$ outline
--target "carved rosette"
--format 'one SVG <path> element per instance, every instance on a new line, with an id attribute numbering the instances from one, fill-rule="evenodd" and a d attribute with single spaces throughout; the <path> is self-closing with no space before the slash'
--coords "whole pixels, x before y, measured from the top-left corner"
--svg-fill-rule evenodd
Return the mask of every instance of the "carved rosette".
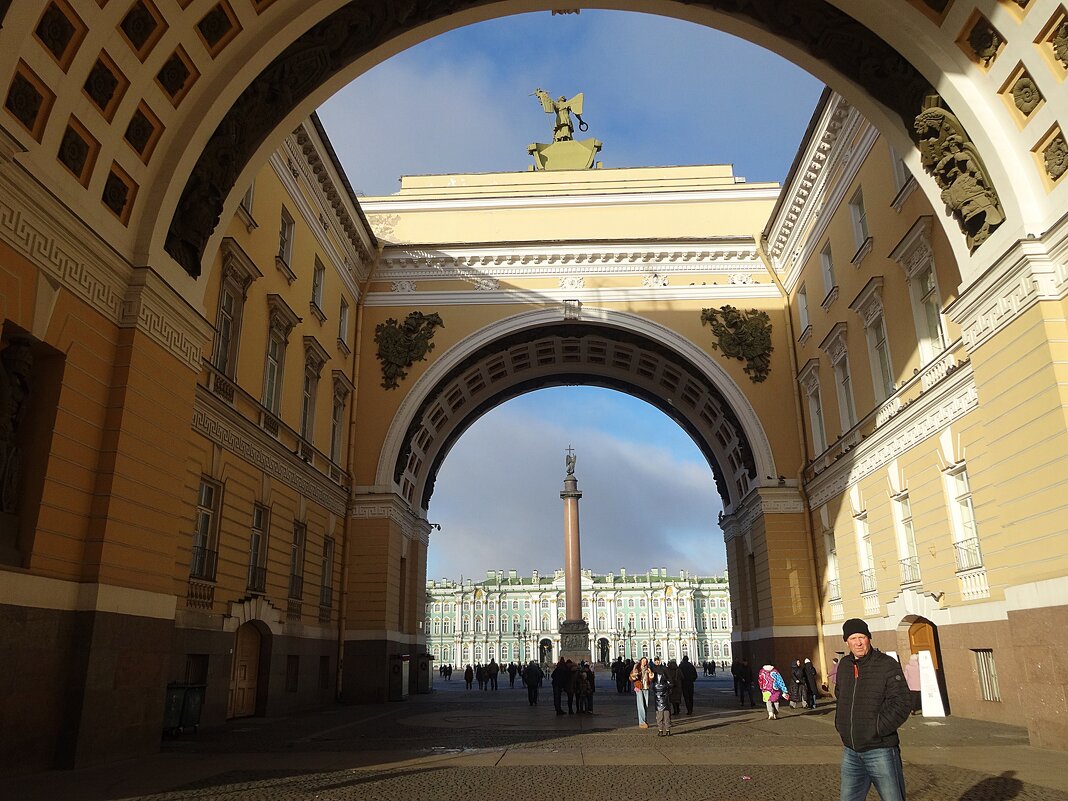
<path id="1" fill-rule="evenodd" d="M 1028 74 L 1024 73 L 1015 83 L 1012 88 L 1012 95 L 1014 103 L 1019 111 L 1025 116 L 1029 116 L 1041 102 L 1043 98 L 1040 91 L 1034 81 Z"/>
<path id="2" fill-rule="evenodd" d="M 1068 144 L 1064 135 L 1060 134 L 1053 139 L 1043 154 L 1044 165 L 1050 179 L 1056 181 L 1068 170 Z"/>
<path id="3" fill-rule="evenodd" d="M 437 313 L 427 314 L 415 311 L 409 314 L 402 323 L 391 317 L 376 327 L 375 341 L 378 346 L 377 357 L 381 363 L 383 375 L 382 387 L 386 389 L 395 389 L 399 387 L 399 382 L 408 376 L 407 370 L 417 361 L 422 361 L 434 347 L 433 339 L 436 327 L 444 327 L 442 319 Z"/>
<path id="4" fill-rule="evenodd" d="M 710 326 L 716 339 L 712 344 L 713 349 L 722 351 L 726 356 L 747 362 L 743 370 L 755 384 L 767 380 L 770 370 L 770 359 L 773 348 L 771 341 L 772 326 L 767 313 L 756 309 L 740 310 L 726 304 L 721 309 L 709 308 L 702 310 L 701 320 L 704 325 Z"/>

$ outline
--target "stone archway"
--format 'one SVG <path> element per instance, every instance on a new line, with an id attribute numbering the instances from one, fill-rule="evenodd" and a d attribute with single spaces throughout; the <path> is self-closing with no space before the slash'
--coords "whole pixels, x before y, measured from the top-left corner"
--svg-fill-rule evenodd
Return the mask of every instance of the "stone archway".
<path id="1" fill-rule="evenodd" d="M 425 516 L 439 466 L 455 440 L 484 412 L 515 396 L 538 388 L 574 382 L 620 389 L 648 401 L 681 425 L 698 445 L 714 471 L 725 506 L 736 504 L 767 475 L 776 475 L 774 456 L 759 417 L 738 385 L 709 354 L 671 330 L 636 315 L 605 309 L 584 310 L 582 323 L 561 321 L 559 312 L 545 310 L 515 315 L 474 333 L 438 359 L 408 393 L 393 420 L 379 457 L 376 488 L 390 487 Z"/>
<path id="2" fill-rule="evenodd" d="M 239 191 L 286 133 L 335 90 L 399 50 L 453 28 L 505 14 L 551 8 L 548 4 L 521 2 L 410 3 L 279 0 L 236 9 L 221 3 L 199 16 L 137 2 L 131 7 L 88 7 L 45 24 L 38 2 L 11 0 L 0 12 L 1 71 L 20 159 L 71 208 L 92 208 L 101 232 L 131 264 L 150 265 L 195 306 L 204 290 L 181 275 L 198 276 L 222 241 L 216 222 L 237 207 Z M 1038 0 L 1025 9 L 999 7 L 987 16 L 927 0 L 893 0 L 876 7 L 818 0 L 781 4 L 718 0 L 684 3 L 667 0 L 629 0 L 620 9 L 672 16 L 728 31 L 777 52 L 828 83 L 859 108 L 905 153 L 915 136 L 914 123 L 936 90 L 983 162 L 1006 217 L 994 244 L 969 257 L 959 233 L 953 246 L 969 280 L 997 261 L 1008 242 L 1046 232 L 1064 209 L 1064 198 L 1051 196 L 1036 158 L 1050 146 L 1044 131 L 1018 132 L 1002 75 L 1016 60 L 1062 118 L 1066 103 L 1056 88 L 1068 66 L 1057 48 L 1064 31 L 1056 0 Z M 89 135 L 110 153 L 136 120 L 133 147 L 143 164 L 135 168 L 105 157 L 79 171 L 57 165 L 54 144 L 68 135 L 68 114 L 91 73 L 101 80 L 88 83 L 105 120 Z M 56 61 L 73 78 L 61 84 L 40 76 L 53 74 Z M 116 37 L 116 55 L 97 59 L 101 45 Z M 923 190 L 936 202 L 939 187 L 927 180 Z M 131 87 L 123 103 L 114 86 Z"/>

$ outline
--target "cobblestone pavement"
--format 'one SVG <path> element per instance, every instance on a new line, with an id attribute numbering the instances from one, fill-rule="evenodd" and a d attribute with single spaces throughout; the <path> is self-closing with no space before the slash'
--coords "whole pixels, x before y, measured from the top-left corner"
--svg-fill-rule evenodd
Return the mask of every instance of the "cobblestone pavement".
<path id="1" fill-rule="evenodd" d="M 161 754 L 143 760 L 71 772 L 51 772 L 0 783 L 0 799 L 18 801 L 116 801 L 127 798 L 148 801 L 287 801 L 357 799 L 465 799 L 535 793 L 542 798 L 585 796 L 626 799 L 677 797 L 688 801 L 837 799 L 841 747 L 833 727 L 833 703 L 811 711 L 783 709 L 779 720 L 770 721 L 762 708 L 738 707 L 726 680 L 700 679 L 695 714 L 677 720 L 670 738 L 658 738 L 654 729 L 638 729 L 632 695 L 619 695 L 602 679 L 592 715 L 554 715 L 550 690 L 543 690 L 539 707 L 528 706 L 525 690 L 503 683 L 498 692 L 465 691 L 462 682 L 438 683 L 434 693 L 391 704 L 333 708 L 317 713 L 277 719 L 247 719 L 163 743 Z M 901 730 L 909 801 L 1068 800 L 1068 759 L 1064 754 L 1028 747 L 1025 729 L 952 718 L 936 720 L 913 717 Z"/>

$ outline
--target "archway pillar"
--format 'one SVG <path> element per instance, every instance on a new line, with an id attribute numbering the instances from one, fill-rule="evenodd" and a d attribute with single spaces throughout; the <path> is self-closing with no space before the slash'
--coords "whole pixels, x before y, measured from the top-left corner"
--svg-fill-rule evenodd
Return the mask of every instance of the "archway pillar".
<path id="1" fill-rule="evenodd" d="M 796 488 L 788 487 L 754 488 L 731 513 L 722 517 L 730 580 L 733 650 L 736 658 L 745 658 L 755 667 L 768 661 L 783 668 L 796 658 L 808 656 L 816 661 L 820 612 L 814 587 L 815 578 L 803 496 Z"/>
<path id="2" fill-rule="evenodd" d="M 353 502 L 349 530 L 349 554 L 346 565 L 347 591 L 344 602 L 342 701 L 352 703 L 384 701 L 389 697 L 390 670 L 394 658 L 407 654 L 412 657 L 408 692 L 416 692 L 416 656 L 425 651 L 424 615 L 426 562 L 430 526 L 398 493 L 374 493 L 356 494 Z"/>

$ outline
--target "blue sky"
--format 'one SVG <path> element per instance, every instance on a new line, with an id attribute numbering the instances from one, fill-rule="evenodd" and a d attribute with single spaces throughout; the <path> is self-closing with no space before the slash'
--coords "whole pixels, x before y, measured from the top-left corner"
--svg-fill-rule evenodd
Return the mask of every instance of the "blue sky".
<path id="1" fill-rule="evenodd" d="M 605 143 L 599 157 L 605 167 L 731 163 L 749 181 L 783 181 L 823 87 L 821 83 L 778 56 L 727 34 L 680 21 L 631 13 L 584 10 L 578 15 L 522 14 L 458 29 L 418 45 L 366 72 L 320 108 L 320 116 L 356 193 L 373 196 L 397 192 L 400 175 L 527 170 L 527 144 L 552 141 L 550 120 L 531 93 L 540 86 L 554 97 L 584 93 L 586 134 Z M 530 393 L 488 412 L 462 436 L 442 464 L 428 516 L 443 529 L 432 534 L 427 578 L 483 577 L 488 569 L 548 572 L 563 566 L 562 505 L 559 495 L 564 474 L 564 449 L 571 443 L 578 451 L 583 566 L 599 572 L 663 567 L 706 574 L 721 573 L 725 566 L 724 545 L 715 519 L 721 507 L 709 466 L 686 434 L 670 419 L 646 403 L 617 392 L 586 387 L 563 387 Z"/>

